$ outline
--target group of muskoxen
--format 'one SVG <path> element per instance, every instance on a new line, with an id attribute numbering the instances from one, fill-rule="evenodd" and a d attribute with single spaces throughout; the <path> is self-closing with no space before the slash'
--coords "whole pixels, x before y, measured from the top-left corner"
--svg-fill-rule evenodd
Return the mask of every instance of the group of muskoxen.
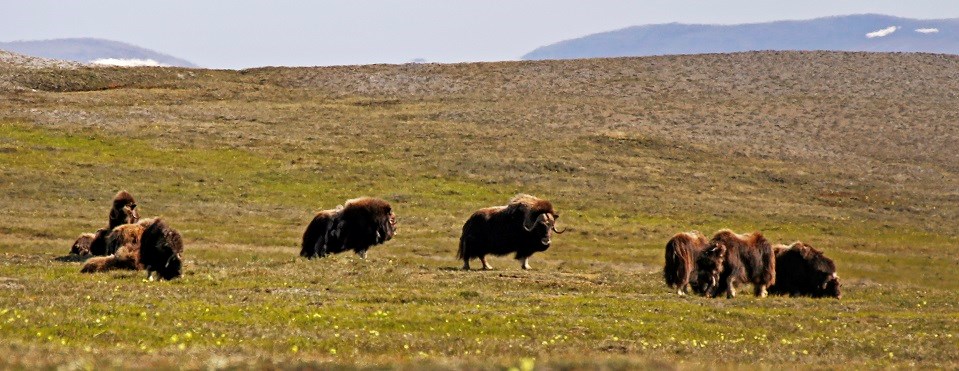
<path id="1" fill-rule="evenodd" d="M 688 293 L 690 289 L 702 295 L 713 297 L 724 294 L 730 298 L 735 297 L 737 285 L 753 283 L 755 296 L 764 297 L 768 294 L 841 298 L 840 285 L 834 262 L 817 249 L 798 241 L 787 246 L 782 244 L 772 245 L 759 231 L 748 234 L 737 234 L 729 230 L 720 230 L 709 240 L 702 234 L 696 231 L 677 234 L 667 242 L 665 252 L 664 278 L 667 285 L 676 289 L 680 296 Z"/>
<path id="2" fill-rule="evenodd" d="M 93 233 L 82 233 L 71 247 L 70 253 L 81 256 L 94 256 L 86 260 L 81 272 L 90 273 L 114 270 L 146 270 L 148 279 L 154 279 L 154 272 L 159 278 L 168 280 L 178 277 L 182 274 L 182 260 L 183 244 L 181 235 L 159 218 L 141 220 L 135 200 L 131 194 L 121 190 L 114 198 L 109 214 L 108 226 Z"/>
<path id="3" fill-rule="evenodd" d="M 759 232 L 743 235 L 722 229 L 709 239 L 699 232 L 677 233 L 666 245 L 664 276 L 667 285 L 676 288 L 681 296 L 691 290 L 702 295 L 713 297 L 724 294 L 728 297 L 735 297 L 737 285 L 753 283 L 756 296 L 765 296 L 769 293 L 795 296 L 840 297 L 840 286 L 833 261 L 809 245 L 799 242 L 788 245 L 773 245 Z M 73 245 L 70 253 L 97 256 L 87 260 L 81 272 L 98 272 L 116 269 L 147 270 L 150 279 L 155 271 L 163 280 L 181 276 L 183 244 L 180 234 L 159 218 L 140 220 L 134 198 L 127 191 L 120 191 L 114 198 L 107 228 L 81 235 Z M 525 194 L 518 194 L 505 205 L 483 208 L 473 213 L 463 225 L 456 257 L 463 261 L 463 269 L 470 270 L 470 260 L 479 259 L 483 269 L 492 269 L 486 257 L 514 254 L 523 269 L 529 269 L 529 259 L 534 253 L 545 251 L 551 246 L 553 233 L 564 233 L 555 228 L 559 215 L 549 201 Z M 363 197 L 349 200 L 336 208 L 317 212 L 303 234 L 300 255 L 308 259 L 325 257 L 330 254 L 352 251 L 364 259 L 370 248 L 392 239 L 396 232 L 396 215 L 388 201 L 376 198 Z"/>

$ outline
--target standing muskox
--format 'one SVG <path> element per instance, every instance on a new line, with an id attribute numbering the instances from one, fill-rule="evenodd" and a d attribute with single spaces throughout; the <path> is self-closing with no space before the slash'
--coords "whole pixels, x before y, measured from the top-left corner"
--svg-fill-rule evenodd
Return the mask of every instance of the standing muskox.
<path id="1" fill-rule="evenodd" d="M 825 297 L 841 298 L 840 285 L 834 262 L 820 251 L 808 245 L 798 241 L 789 246 L 777 245 L 775 249 L 776 259 L 776 277 L 775 284 L 768 289 L 770 294 L 797 296 L 808 296 L 816 298 Z"/>
<path id="2" fill-rule="evenodd" d="M 136 209 L 137 203 L 131 194 L 124 190 L 120 190 L 113 199 L 111 209 L 108 216 L 108 227 L 99 229 L 94 233 L 85 233 L 80 235 L 71 248 L 70 253 L 83 256 L 90 255 L 101 256 L 109 254 L 106 244 L 107 237 L 114 228 L 121 225 L 137 223 L 141 217 Z"/>
<path id="3" fill-rule="evenodd" d="M 696 261 L 707 245 L 708 241 L 704 235 L 696 230 L 691 232 L 677 233 L 667 242 L 665 250 L 665 261 L 663 273 L 666 284 L 670 287 L 676 288 L 679 295 L 686 295 L 689 291 L 691 278 L 695 280 L 697 278 L 695 274 Z"/>
<path id="4" fill-rule="evenodd" d="M 493 269 L 486 261 L 486 255 L 492 254 L 498 256 L 514 253 L 517 260 L 522 260 L 522 269 L 530 269 L 528 261 L 530 256 L 536 252 L 547 250 L 550 246 L 552 233 L 564 233 L 554 228 L 559 215 L 549 201 L 525 194 L 519 194 L 511 199 L 507 205 L 486 208 L 476 211 L 465 223 L 462 230 L 457 257 L 464 261 L 463 269 L 470 270 L 469 261 L 474 258 L 479 258 L 483 265 L 483 269 Z"/>
<path id="5" fill-rule="evenodd" d="M 142 220 L 136 223 L 117 226 L 106 238 L 106 246 L 111 255 L 107 256 L 88 259 L 81 271 L 85 273 L 93 273 L 119 269 L 134 270 L 146 269 L 148 273 L 148 279 L 152 279 L 155 271 L 160 278 L 169 280 L 178 277 L 182 274 L 182 261 L 183 243 L 181 235 L 175 230 L 170 227 L 161 218 Z"/>
<path id="6" fill-rule="evenodd" d="M 314 257 L 324 257 L 329 254 L 351 250 L 361 257 L 365 259 L 368 250 L 373 246 L 381 244 L 391 239 L 396 234 L 396 216 L 388 202 L 379 198 L 363 197 L 349 200 L 343 205 L 335 209 L 321 211 L 317 213 L 304 232 L 300 255 L 310 259 Z"/>
<path id="7" fill-rule="evenodd" d="M 744 235 L 738 235 L 729 230 L 720 230 L 710 241 L 697 261 L 697 269 L 700 283 L 704 285 L 703 291 L 710 297 L 714 297 L 725 292 L 728 298 L 734 297 L 736 293 L 736 285 L 740 283 L 753 283 L 755 296 L 763 297 L 767 296 L 767 288 L 775 283 L 776 273 L 776 260 L 772 246 L 759 231 Z"/>

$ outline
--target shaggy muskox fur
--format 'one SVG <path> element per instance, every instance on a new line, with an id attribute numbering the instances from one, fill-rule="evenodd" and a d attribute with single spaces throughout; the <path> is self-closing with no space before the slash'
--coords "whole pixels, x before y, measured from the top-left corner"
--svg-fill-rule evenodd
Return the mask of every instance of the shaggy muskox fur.
<path id="1" fill-rule="evenodd" d="M 171 279 L 180 276 L 182 268 L 182 255 L 183 247 L 182 238 L 178 232 L 171 228 L 161 219 L 146 219 L 134 224 L 126 224 L 118 226 L 112 230 L 106 238 L 106 246 L 109 256 L 89 258 L 80 272 L 90 273 L 121 269 L 132 270 L 146 269 L 148 273 L 148 278 L 152 279 L 153 273 L 157 272 L 162 279 Z"/>
<path id="2" fill-rule="evenodd" d="M 776 273 L 776 261 L 774 252 L 771 245 L 760 232 L 744 235 L 738 235 L 729 230 L 721 230 L 711 239 L 703 253 L 697 261 L 697 269 L 699 277 L 705 282 L 704 292 L 711 297 L 724 293 L 730 298 L 735 297 L 737 284 L 744 283 L 753 283 L 755 296 L 765 297 L 767 293 L 767 288 L 775 283 Z"/>
<path id="3" fill-rule="evenodd" d="M 96 237 L 96 233 L 83 233 L 76 239 L 71 248 L 70 253 L 71 254 L 83 256 L 91 255 L 91 245 Z"/>
<path id="4" fill-rule="evenodd" d="M 678 233 L 667 242 L 665 250 L 665 262 L 663 270 L 663 274 L 667 286 L 677 289 L 677 293 L 680 295 L 688 294 L 690 287 L 690 281 L 696 279 L 695 270 L 696 261 L 706 246 L 708 242 L 707 238 L 701 233 L 697 231 Z"/>
<path id="5" fill-rule="evenodd" d="M 774 285 L 769 288 L 770 294 L 797 296 L 808 296 L 816 298 L 827 297 L 841 298 L 840 285 L 834 262 L 820 251 L 809 245 L 797 241 L 789 246 L 778 245 L 775 249 L 776 259 L 776 280 Z"/>
<path id="6" fill-rule="evenodd" d="M 465 223 L 462 230 L 457 257 L 464 262 L 463 269 L 468 270 L 470 259 L 479 258 L 485 269 L 493 269 L 486 261 L 486 254 L 499 256 L 515 253 L 515 258 L 522 261 L 522 269 L 530 269 L 528 258 L 536 252 L 545 251 L 550 247 L 552 232 L 563 233 L 554 228 L 559 215 L 549 201 L 525 194 L 521 194 L 512 198 L 507 205 L 481 209 L 475 212 Z"/>
<path id="7" fill-rule="evenodd" d="M 363 197 L 349 200 L 338 209 L 326 210 L 317 213 L 304 232 L 300 255 L 307 258 L 324 257 L 329 254 L 352 250 L 362 258 L 366 257 L 367 251 L 373 246 L 378 245 L 390 240 L 396 234 L 396 216 L 388 202 L 379 198 Z"/>

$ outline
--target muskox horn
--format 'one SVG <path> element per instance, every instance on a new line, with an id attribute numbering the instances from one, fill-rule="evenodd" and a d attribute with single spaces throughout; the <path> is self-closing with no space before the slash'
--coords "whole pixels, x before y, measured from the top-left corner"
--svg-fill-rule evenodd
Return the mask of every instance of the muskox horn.
<path id="1" fill-rule="evenodd" d="M 541 222 L 546 218 L 545 213 L 541 213 L 537 216 L 535 220 L 532 220 L 532 223 L 528 223 L 531 221 L 530 220 L 531 213 L 526 215 L 528 216 L 524 219 L 523 228 L 527 231 L 531 231 L 535 228 L 536 224 L 540 223 Z"/>
<path id="2" fill-rule="evenodd" d="M 567 229 L 565 228 L 561 231 L 557 230 L 555 224 L 551 227 L 551 228 L 554 233 L 560 234 L 564 233 Z"/>

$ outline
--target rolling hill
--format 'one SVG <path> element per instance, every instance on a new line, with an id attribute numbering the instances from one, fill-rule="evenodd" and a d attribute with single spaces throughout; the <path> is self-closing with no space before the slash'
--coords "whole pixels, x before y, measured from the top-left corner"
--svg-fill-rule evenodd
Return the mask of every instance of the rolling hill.
<path id="1" fill-rule="evenodd" d="M 892 52 L 918 52 L 959 54 L 959 19 L 921 20 L 869 14 L 831 17 L 808 20 L 732 25 L 664 24 L 637 26 L 613 31 L 594 34 L 537 48 L 521 58 L 527 60 L 560 59 L 685 54 L 722 53 L 765 50 L 805 50 Z"/>
<path id="2" fill-rule="evenodd" d="M 130 44 L 116 41 L 92 38 L 66 38 L 61 39 L 26 41 L 0 42 L 0 49 L 26 55 L 51 59 L 56 59 L 86 63 L 94 63 L 116 65 L 156 65 L 186 67 L 197 67 L 192 62 Z"/>

